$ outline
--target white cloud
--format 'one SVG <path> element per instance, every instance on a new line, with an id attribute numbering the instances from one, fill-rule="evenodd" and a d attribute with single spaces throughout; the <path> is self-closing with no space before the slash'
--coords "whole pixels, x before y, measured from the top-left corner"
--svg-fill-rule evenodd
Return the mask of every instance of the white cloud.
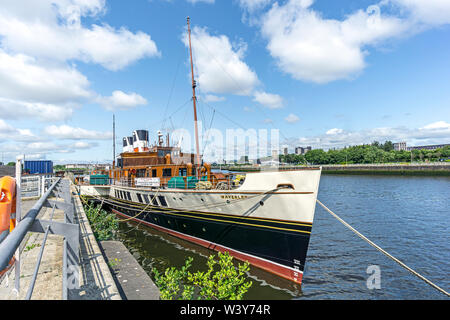
<path id="1" fill-rule="evenodd" d="M 27 142 L 40 140 L 42 138 L 40 138 L 35 135 L 28 129 L 19 129 L 12 126 L 5 122 L 4 120 L 0 119 L 0 143 L 2 143 L 14 141 L 23 141 Z"/>
<path id="2" fill-rule="evenodd" d="M 112 138 L 112 132 L 101 132 L 72 127 L 67 125 L 61 125 L 59 126 L 53 125 L 47 127 L 42 131 L 47 135 L 53 138 L 61 139 L 78 140 L 82 139 L 93 140 L 104 140 Z"/>
<path id="3" fill-rule="evenodd" d="M 125 110 L 133 108 L 138 106 L 147 104 L 147 100 L 139 94 L 133 92 L 129 93 L 124 92 L 119 90 L 115 90 L 110 97 L 104 97 L 100 96 L 95 100 L 104 108 L 111 111 L 118 110 Z"/>
<path id="4" fill-rule="evenodd" d="M 201 91 L 208 93 L 214 93 L 223 94 L 227 93 L 241 95 L 250 95 L 255 87 L 259 82 L 257 75 L 243 60 L 247 45 L 241 42 L 233 46 L 227 36 L 223 35 L 214 36 L 209 34 L 205 28 L 193 27 L 191 38 L 193 50 L 196 79 Z M 184 32 L 183 39 L 185 46 L 189 46 L 187 32 Z"/>
<path id="5" fill-rule="evenodd" d="M 6 157 L 12 158 L 18 155 L 25 154 L 27 158 L 39 158 L 41 159 L 46 158 L 50 155 L 54 154 L 69 153 L 73 153 L 79 150 L 85 150 L 93 148 L 99 145 L 95 142 L 85 143 L 87 142 L 77 142 L 69 144 L 65 143 L 56 143 L 52 141 L 39 141 L 41 142 L 18 143 L 2 145 L 2 151 Z"/>
<path id="6" fill-rule="evenodd" d="M 249 11 L 250 12 L 252 12 L 256 10 L 261 9 L 267 6 L 272 0 L 239 0 L 239 3 L 241 7 Z"/>
<path id="7" fill-rule="evenodd" d="M 225 97 L 217 96 L 209 94 L 208 94 L 204 97 L 204 101 L 207 102 L 221 102 L 226 100 Z"/>
<path id="8" fill-rule="evenodd" d="M 80 142 L 76 142 L 70 145 L 69 144 L 69 148 L 79 150 L 83 150 L 90 149 L 94 147 L 98 146 L 98 143 L 94 142 L 90 142 L 78 141 Z"/>
<path id="9" fill-rule="evenodd" d="M 87 77 L 77 70 L 73 60 L 99 64 L 110 70 L 118 70 L 144 57 L 160 55 L 155 44 L 148 35 L 142 32 L 132 32 L 123 27 L 116 29 L 106 24 L 100 25 L 81 23 L 84 18 L 99 19 L 106 10 L 105 0 L 42 0 L 38 1 L 26 0 L 21 1 L 3 0 L 0 9 L 0 117 L 4 119 L 14 119 L 33 118 L 42 121 L 60 121 L 70 119 L 75 109 L 85 102 L 95 100 L 98 95 L 91 90 Z M 117 90 L 107 102 L 112 102 L 113 107 L 128 108 L 147 102 L 140 96 L 133 93 L 127 95 Z"/>
<path id="10" fill-rule="evenodd" d="M 378 6 L 369 6 L 366 11 L 360 10 L 348 16 L 342 21 L 324 18 L 317 12 L 310 8 L 313 2 L 312 0 L 290 0 L 283 5 L 276 3 L 271 8 L 262 18 L 261 28 L 263 36 L 268 40 L 267 48 L 271 55 L 275 58 L 280 69 L 289 74 L 295 79 L 320 83 L 324 83 L 339 79 L 349 78 L 359 73 L 366 65 L 364 59 L 367 54 L 365 46 L 374 45 L 386 39 L 401 35 L 407 30 L 407 25 L 402 20 L 395 17 L 381 15 Z"/>
<path id="11" fill-rule="evenodd" d="M 4 119 L 21 120 L 19 119 L 30 118 L 45 122 L 54 121 L 61 121 L 70 119 L 73 113 L 73 108 L 68 105 L 60 105 L 62 106 L 33 102 L 28 102 L 6 99 L 0 97 L 0 117 Z"/>
<path id="12" fill-rule="evenodd" d="M 450 124 L 444 121 L 438 121 L 419 128 L 395 127 L 384 127 L 368 129 L 357 131 L 348 131 L 336 128 L 329 130 L 324 134 L 306 137 L 301 137 L 298 139 L 290 139 L 291 146 L 302 145 L 310 145 L 316 148 L 322 148 L 326 149 L 333 148 L 340 148 L 345 146 L 354 145 L 369 144 L 375 141 L 383 142 L 388 140 L 395 142 L 406 141 L 409 146 L 439 144 L 450 142 Z"/>
<path id="13" fill-rule="evenodd" d="M 328 19 L 312 8 L 314 0 L 288 0 L 284 2 L 275 2 L 268 11 L 251 19 L 251 24 L 260 25 L 262 36 L 268 40 L 267 48 L 281 70 L 298 80 L 319 83 L 325 83 L 342 79 L 352 79 L 362 72 L 367 65 L 366 60 L 370 48 L 375 48 L 389 40 L 413 35 L 426 29 L 450 23 L 450 0 L 383 0 L 370 6 L 347 15 L 342 19 Z M 271 1 L 255 0 L 240 0 L 241 7 L 250 12 L 250 8 L 265 7 Z M 382 13 L 383 8 L 386 12 Z"/>
<path id="14" fill-rule="evenodd" d="M 271 109 L 275 109 L 282 108 L 283 106 L 283 101 L 282 97 L 276 94 L 272 94 L 260 91 L 258 91 L 254 93 L 254 97 L 253 101 L 255 101 Z"/>
<path id="15" fill-rule="evenodd" d="M 391 0 L 389 1 L 409 11 L 411 15 L 411 19 L 418 23 L 421 23 L 433 26 L 450 23 L 450 1 L 446 0 Z"/>
<path id="16" fill-rule="evenodd" d="M 0 97 L 18 100 L 45 103 L 49 104 L 84 99 L 90 97 L 91 93 L 88 88 L 89 82 L 85 76 L 72 67 L 59 67 L 39 65 L 34 58 L 21 54 L 10 55 L 0 49 Z"/>
<path id="17" fill-rule="evenodd" d="M 292 114 L 292 113 L 288 115 L 285 119 L 286 122 L 291 123 L 295 123 L 301 120 L 300 119 L 300 118 L 294 114 Z"/>
<path id="18" fill-rule="evenodd" d="M 15 129 L 4 121 L 5 120 L 0 119 L 0 133 L 11 133 L 15 131 Z"/>
<path id="19" fill-rule="evenodd" d="M 342 133 L 343 131 L 342 129 L 334 128 L 329 130 L 325 133 L 328 135 L 333 135 Z"/>
<path id="20" fill-rule="evenodd" d="M 0 12 L 0 35 L 2 35 L 2 46 L 11 51 L 23 53 L 44 60 L 56 60 L 64 62 L 70 60 L 75 59 L 87 62 L 97 63 L 110 70 L 118 70 L 144 57 L 159 55 L 156 45 L 149 35 L 142 32 L 133 33 L 125 28 L 115 29 L 106 24 L 100 25 L 94 24 L 90 27 L 85 27 L 80 21 L 85 17 L 96 17 L 106 10 L 105 1 L 101 0 L 95 1 L 73 0 L 36 1 L 32 0 L 22 0 L 18 6 L 14 1 L 5 1 Z M 37 11 L 33 16 L 32 10 Z"/>
<path id="21" fill-rule="evenodd" d="M 448 123 L 444 121 L 439 121 L 432 123 L 420 128 L 420 130 L 450 130 L 450 123 Z"/>

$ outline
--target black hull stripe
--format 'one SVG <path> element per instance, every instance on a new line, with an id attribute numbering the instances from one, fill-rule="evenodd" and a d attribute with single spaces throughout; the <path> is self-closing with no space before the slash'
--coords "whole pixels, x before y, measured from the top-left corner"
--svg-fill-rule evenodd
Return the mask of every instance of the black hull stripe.
<path id="1" fill-rule="evenodd" d="M 140 216 L 147 212 L 156 212 L 174 216 L 184 217 L 192 219 L 196 219 L 226 223 L 243 225 L 260 228 L 266 228 L 288 232 L 311 234 L 311 226 L 304 226 L 295 224 L 289 225 L 292 228 L 286 228 L 284 223 L 283 225 L 276 221 L 256 220 L 249 224 L 244 217 L 227 215 L 220 215 L 221 219 L 212 218 L 213 214 L 206 216 L 202 213 L 197 213 L 166 208 L 156 207 L 150 207 L 138 216 Z M 145 206 L 141 207 L 132 205 L 118 201 L 112 200 L 110 197 L 109 201 L 113 202 L 113 205 L 138 212 L 145 208 Z"/>
<path id="2" fill-rule="evenodd" d="M 134 209 L 122 209 L 116 205 L 109 205 L 105 203 L 108 206 L 117 211 L 118 210 L 133 220 L 153 224 L 183 234 L 210 242 L 213 245 L 208 249 L 215 249 L 214 244 L 227 247 L 240 252 L 262 258 L 279 264 L 298 271 L 303 272 L 310 235 L 308 234 L 296 232 L 288 232 L 281 230 L 272 230 L 262 227 L 255 227 L 237 224 L 231 224 L 227 222 L 202 220 L 191 217 L 179 216 L 170 216 L 163 212 L 145 212 L 137 217 L 135 217 Z"/>

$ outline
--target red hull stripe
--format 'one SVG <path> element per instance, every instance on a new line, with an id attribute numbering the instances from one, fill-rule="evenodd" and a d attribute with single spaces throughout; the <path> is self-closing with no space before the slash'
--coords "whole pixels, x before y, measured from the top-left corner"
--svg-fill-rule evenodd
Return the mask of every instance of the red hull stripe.
<path id="1" fill-rule="evenodd" d="M 302 271 L 293 269 L 271 261 L 248 254 L 211 242 L 166 228 L 138 219 L 134 218 L 131 220 L 134 220 L 177 237 L 197 244 L 210 249 L 221 252 L 227 252 L 232 256 L 242 261 L 247 261 L 252 265 L 299 284 L 301 284 L 303 274 Z M 130 217 L 112 208 L 113 212 L 127 218 Z"/>

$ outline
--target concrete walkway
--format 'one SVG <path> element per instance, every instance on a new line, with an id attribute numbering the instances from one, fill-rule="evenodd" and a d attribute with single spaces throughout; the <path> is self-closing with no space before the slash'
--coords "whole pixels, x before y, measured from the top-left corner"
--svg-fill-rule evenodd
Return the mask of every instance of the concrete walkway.
<path id="1" fill-rule="evenodd" d="M 62 268 L 63 236 L 49 234 L 46 241 L 38 274 L 31 299 L 36 300 L 58 300 L 62 299 Z M 0 300 L 22 300 L 26 297 L 34 271 L 44 236 L 44 234 L 40 233 L 29 232 L 22 242 L 20 247 L 21 253 L 20 276 L 20 291 L 18 295 L 13 289 L 15 281 L 15 270 L 13 267 L 4 278 L 0 285 Z M 52 208 L 42 208 L 37 218 L 40 219 L 50 219 Z M 22 211 L 24 216 L 32 207 L 36 200 L 22 201 Z M 64 211 L 56 209 L 53 216 L 54 221 L 64 222 Z M 55 198 L 51 198 L 48 200 L 55 200 Z"/>
<path id="2" fill-rule="evenodd" d="M 80 227 L 80 254 L 81 258 L 80 267 L 80 290 L 75 294 L 70 294 L 68 299 L 77 300 L 122 300 L 112 275 L 95 238 L 83 208 L 82 203 L 76 192 L 75 188 L 72 186 L 71 190 L 74 201 L 75 209 L 75 214 L 78 220 Z"/>
<path id="3" fill-rule="evenodd" d="M 69 290 L 68 300 L 120 300 L 121 298 L 112 275 L 93 234 L 79 198 L 72 187 L 72 200 L 75 208 L 74 213 L 75 223 L 79 223 L 80 229 L 80 266 L 78 274 L 79 288 Z M 63 275 L 62 271 L 63 261 L 63 236 L 49 234 L 45 245 L 39 270 L 31 299 L 36 300 L 62 300 L 62 291 Z M 20 281 L 20 291 L 17 295 L 14 289 L 15 277 L 15 270 L 13 267 L 0 281 L 0 300 L 21 300 L 26 297 L 34 271 L 44 235 L 43 233 L 28 232 L 20 246 L 21 254 Z M 37 200 L 22 201 L 22 214 L 24 217 Z M 52 208 L 43 207 L 37 218 L 42 219 L 50 219 Z M 56 209 L 53 216 L 53 221 L 64 222 L 64 211 Z M 48 200 L 56 200 L 54 197 Z"/>

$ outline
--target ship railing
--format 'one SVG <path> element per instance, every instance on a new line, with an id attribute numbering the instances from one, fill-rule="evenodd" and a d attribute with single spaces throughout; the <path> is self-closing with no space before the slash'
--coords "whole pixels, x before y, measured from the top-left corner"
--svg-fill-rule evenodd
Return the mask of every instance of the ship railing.
<path id="1" fill-rule="evenodd" d="M 34 198 L 40 198 L 44 193 L 44 189 L 47 185 L 47 189 L 52 180 L 52 175 L 27 175 L 21 177 L 21 196 L 23 199 Z"/>
<path id="2" fill-rule="evenodd" d="M 63 236 L 63 260 L 62 273 L 63 277 L 62 284 L 62 299 L 67 301 L 70 290 L 79 290 L 79 225 L 75 223 L 74 216 L 74 205 L 72 201 L 70 190 L 70 183 L 69 179 L 53 178 L 48 186 L 49 179 L 44 183 L 43 194 L 28 212 L 21 218 L 21 197 L 17 195 L 16 216 L 16 226 L 12 231 L 0 244 L 0 270 L 5 269 L 13 257 L 15 258 L 14 268 L 10 269 L 4 276 L 8 276 L 8 272 L 15 272 L 15 282 L 13 290 L 20 296 L 20 278 L 21 252 L 25 245 L 25 238 L 28 232 L 44 233 L 44 239 L 40 246 L 40 250 L 28 290 L 25 299 L 30 300 L 32 296 L 41 263 L 42 257 L 48 234 L 53 234 Z M 52 210 L 49 220 L 37 219 L 42 208 L 51 208 Z M 53 216 L 56 209 L 64 211 L 64 222 L 53 221 Z M 21 183 L 16 184 L 17 192 L 20 196 Z M 16 172 L 16 178 L 20 180 L 20 173 Z M 56 200 L 49 200 L 50 196 L 55 196 Z M 62 201 L 57 201 L 59 197 Z"/>

